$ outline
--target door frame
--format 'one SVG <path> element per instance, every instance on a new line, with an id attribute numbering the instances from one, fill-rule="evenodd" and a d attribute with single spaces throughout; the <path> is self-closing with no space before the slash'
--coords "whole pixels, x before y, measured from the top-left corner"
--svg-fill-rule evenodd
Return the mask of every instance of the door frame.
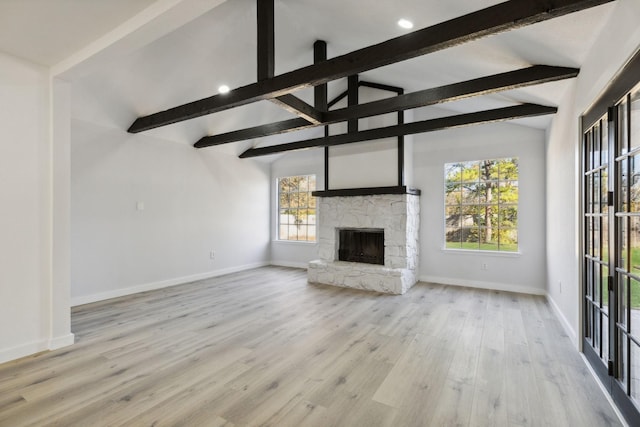
<path id="1" fill-rule="evenodd" d="M 615 183 L 617 178 L 616 156 L 617 141 L 614 136 L 618 128 L 610 125 L 612 119 L 616 120 L 617 114 L 613 111 L 615 106 L 632 90 L 640 83 L 640 50 L 638 50 L 622 68 L 595 102 L 580 117 L 579 153 L 580 157 L 579 178 L 579 203 L 580 227 L 578 235 L 581 258 L 579 267 L 580 299 L 579 303 L 580 331 L 579 348 L 625 418 L 629 422 L 640 419 L 640 412 L 620 385 L 616 379 L 617 364 L 615 360 L 607 366 L 603 364 L 602 360 L 585 337 L 585 323 L 586 319 L 585 306 L 585 217 L 586 213 L 585 204 L 585 158 L 586 152 L 585 133 L 595 125 L 604 115 L 608 115 L 609 122 L 607 139 L 609 146 L 608 172 L 610 177 L 609 181 Z M 609 309 L 609 343 L 608 347 L 610 359 L 617 342 L 617 332 L 614 328 L 618 318 L 616 310 Z M 609 269 L 610 282 L 609 299 L 609 307 L 616 307 L 617 301 L 617 273 Z M 612 224 L 615 220 L 609 222 L 609 236 L 613 236 L 609 241 L 609 266 L 611 266 L 613 251 L 618 244 L 618 234 Z M 613 200 L 615 206 L 610 206 L 609 218 L 614 217 L 617 200 Z M 617 188 L 609 186 L 609 191 L 613 190 L 617 198 Z M 608 142 L 614 137 L 614 147 Z"/>

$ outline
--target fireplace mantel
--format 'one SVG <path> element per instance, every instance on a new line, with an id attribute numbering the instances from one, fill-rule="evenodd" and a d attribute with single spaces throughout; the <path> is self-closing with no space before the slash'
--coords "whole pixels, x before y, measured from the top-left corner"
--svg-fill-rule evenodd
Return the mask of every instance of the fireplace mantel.
<path id="1" fill-rule="evenodd" d="M 315 191 L 311 194 L 316 197 L 343 197 L 360 196 L 375 195 L 398 194 L 409 194 L 419 196 L 422 192 L 420 190 L 403 186 L 389 186 L 385 187 L 375 187 L 355 188 L 328 190 Z"/>

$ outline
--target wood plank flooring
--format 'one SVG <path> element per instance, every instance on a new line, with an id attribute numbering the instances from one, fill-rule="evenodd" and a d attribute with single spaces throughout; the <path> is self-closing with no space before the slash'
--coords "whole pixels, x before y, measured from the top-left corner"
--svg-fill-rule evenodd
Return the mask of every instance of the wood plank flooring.
<path id="1" fill-rule="evenodd" d="M 73 308 L 72 329 L 78 342 L 73 346 L 0 365 L 0 426 L 439 426 L 619 426 L 619 421 L 542 297 L 420 283 L 402 297 L 307 284 L 305 270 L 267 267 L 208 280 Z"/>

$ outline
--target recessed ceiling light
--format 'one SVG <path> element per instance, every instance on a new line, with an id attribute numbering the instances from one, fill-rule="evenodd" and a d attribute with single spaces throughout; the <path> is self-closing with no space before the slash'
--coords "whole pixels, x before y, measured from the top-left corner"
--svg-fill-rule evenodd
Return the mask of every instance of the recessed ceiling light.
<path id="1" fill-rule="evenodd" d="M 409 29 L 413 28 L 413 24 L 412 22 L 408 20 L 403 18 L 404 19 L 400 19 L 397 23 L 399 26 L 405 29 Z"/>
<path id="2" fill-rule="evenodd" d="M 229 86 L 225 85 L 220 85 L 218 89 L 218 92 L 222 94 L 228 93 L 230 90 Z"/>

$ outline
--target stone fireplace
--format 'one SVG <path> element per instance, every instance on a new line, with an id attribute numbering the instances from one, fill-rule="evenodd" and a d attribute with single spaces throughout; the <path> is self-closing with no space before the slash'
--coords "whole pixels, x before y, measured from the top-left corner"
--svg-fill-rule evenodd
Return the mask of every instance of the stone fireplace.
<path id="1" fill-rule="evenodd" d="M 352 190 L 342 191 L 338 190 L 317 192 L 320 224 L 318 229 L 319 259 L 310 262 L 308 270 L 308 282 L 319 283 L 394 294 L 403 294 L 416 283 L 419 257 L 419 190 L 414 190 L 403 187 L 389 187 L 388 193 L 378 189 L 370 194 L 348 195 Z M 344 239 L 342 248 L 339 242 Z"/>

